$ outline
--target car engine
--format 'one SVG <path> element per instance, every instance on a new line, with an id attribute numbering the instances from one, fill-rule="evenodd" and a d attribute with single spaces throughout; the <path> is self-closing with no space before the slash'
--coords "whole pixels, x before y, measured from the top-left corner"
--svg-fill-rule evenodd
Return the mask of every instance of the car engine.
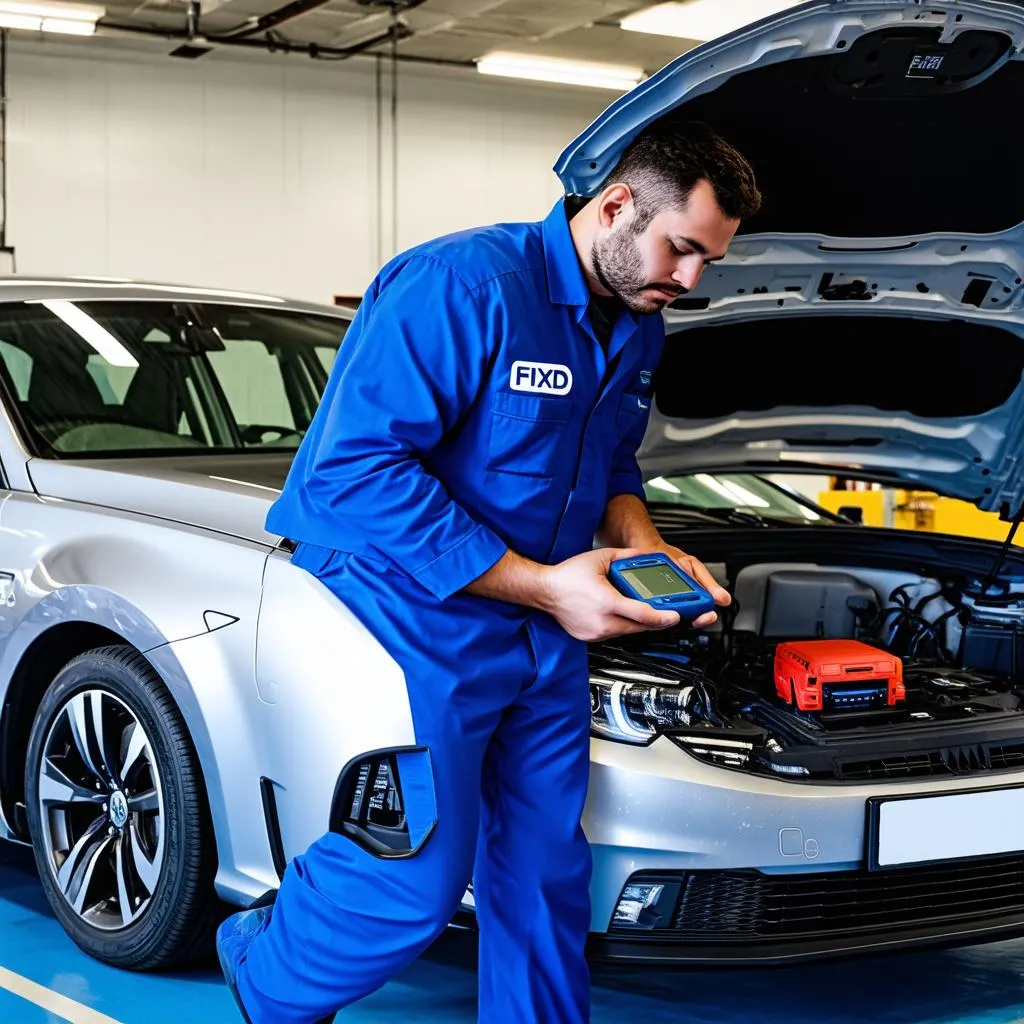
<path id="1" fill-rule="evenodd" d="M 965 587 L 922 577 L 829 567 L 777 564 L 747 567 L 736 577 L 733 605 L 722 612 L 720 625 L 707 633 L 683 628 L 592 645 L 589 655 L 593 735 L 622 742 L 645 745 L 662 735 L 699 760 L 722 767 L 791 780 L 847 782 L 980 773 L 1024 766 L 1024 593 L 980 594 Z M 790 696 L 776 672 L 786 655 L 804 650 L 853 651 L 865 664 L 850 671 L 873 671 L 868 685 L 842 689 L 814 709 Z"/>

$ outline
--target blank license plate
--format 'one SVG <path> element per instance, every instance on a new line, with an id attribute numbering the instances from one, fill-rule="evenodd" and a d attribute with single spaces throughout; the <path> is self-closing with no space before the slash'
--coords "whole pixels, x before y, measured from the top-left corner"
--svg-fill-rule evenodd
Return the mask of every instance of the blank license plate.
<path id="1" fill-rule="evenodd" d="M 1003 854 L 1024 850 L 1024 787 L 926 797 L 869 801 L 869 864 L 872 869 Z"/>

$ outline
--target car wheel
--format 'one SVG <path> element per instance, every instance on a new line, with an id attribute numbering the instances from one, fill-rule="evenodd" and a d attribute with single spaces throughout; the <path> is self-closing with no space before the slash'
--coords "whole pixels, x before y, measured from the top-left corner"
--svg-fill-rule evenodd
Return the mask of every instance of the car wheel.
<path id="1" fill-rule="evenodd" d="M 26 779 L 27 809 L 36 862 L 48 900 L 68 935 L 87 953 L 116 967 L 140 970 L 180 965 L 210 951 L 220 905 L 214 893 L 215 851 L 198 761 L 179 713 L 164 683 L 142 655 L 129 646 L 91 650 L 67 664 L 49 687 L 36 714 L 30 738 Z"/>

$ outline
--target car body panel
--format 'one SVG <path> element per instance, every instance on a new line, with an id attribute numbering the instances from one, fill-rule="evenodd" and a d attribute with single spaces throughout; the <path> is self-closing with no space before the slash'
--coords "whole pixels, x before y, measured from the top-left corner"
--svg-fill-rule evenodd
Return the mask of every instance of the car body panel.
<path id="1" fill-rule="evenodd" d="M 357 757 L 371 751 L 414 746 L 416 741 L 403 671 L 350 610 L 311 574 L 292 565 L 283 551 L 268 558 L 255 654 L 259 709 L 259 733 L 254 742 L 262 749 L 264 774 L 277 788 L 282 842 L 287 858 L 302 852 L 329 829 L 329 815 L 341 770 Z"/>
<path id="2" fill-rule="evenodd" d="M 313 576 L 292 566 L 283 552 L 267 559 L 261 611 L 236 625 L 171 643 L 148 656 L 165 677 L 169 658 L 179 669 L 180 685 L 170 685 L 176 696 L 186 687 L 200 704 L 209 747 L 200 749 L 218 842 L 219 864 L 216 885 L 221 898 L 245 906 L 280 883 L 273 847 L 277 834 L 287 860 L 299 854 L 329 830 L 329 818 L 339 774 L 349 761 L 372 748 L 412 745 L 413 734 L 402 671 L 347 610 Z M 274 789 L 273 812 L 265 805 L 260 783 Z M 352 699 L 355 687 L 373 687 L 366 699 Z"/>
<path id="3" fill-rule="evenodd" d="M 125 511 L 191 525 L 246 539 L 269 547 L 281 540 L 263 528 L 267 510 L 280 492 L 290 463 L 289 455 L 251 455 L 243 456 L 204 456 L 60 461 L 35 459 L 29 463 L 29 476 L 40 495 Z"/>

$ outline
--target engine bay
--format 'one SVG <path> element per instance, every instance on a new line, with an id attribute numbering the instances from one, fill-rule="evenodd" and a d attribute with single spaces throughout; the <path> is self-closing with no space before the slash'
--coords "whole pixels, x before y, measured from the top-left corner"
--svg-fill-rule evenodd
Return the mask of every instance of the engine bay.
<path id="1" fill-rule="evenodd" d="M 744 567 L 736 576 L 733 602 L 711 631 L 682 628 L 593 644 L 589 653 L 593 735 L 643 745 L 662 735 L 705 763 L 797 781 L 862 782 L 866 780 L 965 775 L 1024 767 L 1024 593 L 900 573 L 798 563 L 771 563 Z"/>

